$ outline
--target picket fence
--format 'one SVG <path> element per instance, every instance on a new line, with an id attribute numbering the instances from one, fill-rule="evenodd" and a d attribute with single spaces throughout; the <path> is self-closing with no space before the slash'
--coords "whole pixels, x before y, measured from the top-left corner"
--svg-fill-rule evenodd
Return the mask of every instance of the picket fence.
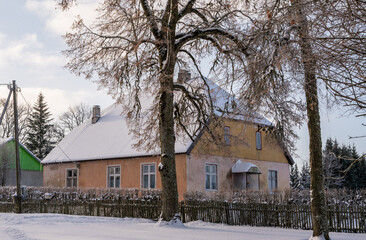
<path id="1" fill-rule="evenodd" d="M 287 205 L 258 203 L 235 203 L 211 201 L 187 201 L 180 203 L 180 208 L 182 221 L 185 222 L 201 220 L 206 222 L 219 223 L 224 223 L 230 225 L 240 225 L 287 228 L 298 229 L 312 229 L 311 214 L 309 205 L 299 205 L 291 204 Z M 24 213 L 52 213 L 76 215 L 116 217 L 130 217 L 137 218 L 158 219 L 160 214 L 161 204 L 160 200 L 129 200 L 125 199 L 107 200 L 90 200 L 86 201 L 80 200 L 43 200 L 28 200 L 23 202 L 22 209 Z M 330 205 L 328 209 L 329 230 L 335 232 L 366 233 L 366 207 L 356 205 L 352 206 Z M 0 203 L 0 212 L 13 212 L 13 203 L 4 201 Z"/>

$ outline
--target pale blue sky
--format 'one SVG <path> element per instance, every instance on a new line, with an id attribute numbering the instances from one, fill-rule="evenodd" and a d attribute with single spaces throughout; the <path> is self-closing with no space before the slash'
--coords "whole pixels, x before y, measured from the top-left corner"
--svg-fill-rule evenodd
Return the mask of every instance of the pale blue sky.
<path id="1" fill-rule="evenodd" d="M 99 104 L 104 108 L 113 103 L 112 98 L 103 91 L 97 91 L 96 84 L 79 77 L 73 75 L 63 68 L 66 61 L 65 57 L 60 53 L 66 46 L 61 36 L 68 30 L 74 18 L 78 14 L 88 19 L 92 19 L 95 14 L 92 10 L 98 1 L 90 0 L 79 0 L 79 6 L 66 13 L 56 9 L 55 0 L 18 0 L 14 1 L 0 0 L 0 83 L 8 83 L 15 78 L 27 101 L 32 105 L 40 91 L 44 94 L 52 112 L 56 116 L 67 109 L 70 105 L 85 102 L 91 105 Z M 356 118 L 352 115 L 345 117 L 340 117 L 338 111 L 327 111 L 323 105 L 321 114 L 323 140 L 329 137 L 337 138 L 340 143 L 355 144 L 360 153 L 366 152 L 366 138 L 349 140 L 348 136 L 366 135 L 366 128 L 360 125 L 366 122 L 366 118 Z M 308 142 L 306 122 L 302 128 L 298 130 L 300 138 L 297 144 L 298 151 L 296 153 L 300 156 L 294 159 L 299 164 L 308 159 Z M 0 85 L 0 97 L 4 97 L 8 94 L 6 87 Z M 21 104 L 24 99 L 20 99 Z"/>

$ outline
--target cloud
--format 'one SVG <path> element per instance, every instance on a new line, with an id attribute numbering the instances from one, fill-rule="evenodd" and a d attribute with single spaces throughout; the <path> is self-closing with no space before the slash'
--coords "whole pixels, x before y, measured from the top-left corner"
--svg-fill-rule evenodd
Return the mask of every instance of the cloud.
<path id="1" fill-rule="evenodd" d="M 111 98 L 101 91 L 97 92 L 86 91 L 82 90 L 74 91 L 66 91 L 61 89 L 45 88 L 39 88 L 25 87 L 21 89 L 21 94 L 18 94 L 18 99 L 19 104 L 30 104 L 32 107 L 37 100 L 39 93 L 43 94 L 46 102 L 53 117 L 53 118 L 57 118 L 63 112 L 67 111 L 68 107 L 71 106 L 76 105 L 82 102 L 90 105 L 91 106 L 95 104 L 102 106 L 102 109 L 113 103 L 112 102 Z M 3 97 L 7 96 L 8 92 L 6 88 L 2 87 L 0 90 L 0 96 Z"/>
<path id="2" fill-rule="evenodd" d="M 92 0 L 79 0 L 77 5 L 73 7 L 66 11 L 62 11 L 59 7 L 56 6 L 56 2 L 47 0 L 27 0 L 25 6 L 28 11 L 32 12 L 41 17 L 46 19 L 46 28 L 53 33 L 59 35 L 63 35 L 67 32 L 71 32 L 71 27 L 73 23 L 77 16 L 79 16 L 84 19 L 85 23 L 91 24 L 97 15 L 96 9 L 100 1 Z"/>
<path id="3" fill-rule="evenodd" d="M 47 52 L 44 48 L 43 44 L 39 42 L 36 34 L 27 34 L 16 40 L 8 41 L 6 37 L 3 33 L 0 37 L 1 46 L 0 49 L 0 69 L 3 68 L 4 69 L 11 65 L 15 64 L 18 66 L 22 65 L 26 65 L 31 67 L 35 67 L 43 69 L 52 66 L 60 66 L 64 65 L 65 61 L 64 57 L 58 53 Z"/>

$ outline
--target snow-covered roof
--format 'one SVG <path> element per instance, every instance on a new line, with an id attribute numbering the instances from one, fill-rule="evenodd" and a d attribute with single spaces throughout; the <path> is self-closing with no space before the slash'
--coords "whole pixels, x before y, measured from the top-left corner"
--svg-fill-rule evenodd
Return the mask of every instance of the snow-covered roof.
<path id="1" fill-rule="evenodd" d="M 237 160 L 237 162 L 233 165 L 232 169 L 232 173 L 255 173 L 260 174 L 261 172 L 259 168 L 255 165 L 249 162 L 242 162 L 241 160 Z"/>
<path id="2" fill-rule="evenodd" d="M 121 115 L 122 111 L 121 105 L 114 104 L 106 109 L 102 114 L 100 119 L 93 125 L 90 119 L 74 129 L 50 152 L 42 162 L 44 164 L 60 162 L 70 162 L 88 160 L 97 160 L 143 156 L 157 155 L 161 152 L 150 152 L 133 148 L 135 142 L 133 138 L 129 133 L 129 129 L 127 125 L 125 117 Z M 185 153 L 192 142 L 179 139 L 178 138 L 175 145 L 176 153 Z"/>
<path id="3" fill-rule="evenodd" d="M 24 144 L 19 143 L 20 147 L 24 149 L 27 152 L 35 159 L 39 162 L 41 162 L 41 160 L 36 156 L 28 149 L 23 145 Z M 7 138 L 0 138 L 0 145 L 2 145 L 3 144 L 11 141 L 14 140 L 14 137 L 11 137 Z"/>
<path id="4" fill-rule="evenodd" d="M 90 119 L 74 129 L 48 154 L 42 162 L 42 164 L 58 163 L 63 162 L 73 162 L 91 160 L 97 160 L 145 156 L 160 155 L 160 151 L 147 151 L 134 148 L 136 141 L 129 132 L 125 116 L 122 115 L 123 109 L 121 105 L 114 104 L 103 111 L 101 117 L 94 125 Z M 230 95 L 214 83 L 210 82 L 210 88 L 215 98 L 214 100 L 216 109 L 223 109 L 229 102 Z M 192 149 L 193 143 L 189 138 L 177 136 L 175 147 L 176 153 L 186 153 Z M 272 125 L 267 119 L 259 115 L 254 118 L 251 118 L 250 121 L 261 125 Z M 246 120 L 241 116 L 228 116 L 231 118 Z M 144 99 L 144 106 L 148 102 L 152 102 L 151 99 Z"/>

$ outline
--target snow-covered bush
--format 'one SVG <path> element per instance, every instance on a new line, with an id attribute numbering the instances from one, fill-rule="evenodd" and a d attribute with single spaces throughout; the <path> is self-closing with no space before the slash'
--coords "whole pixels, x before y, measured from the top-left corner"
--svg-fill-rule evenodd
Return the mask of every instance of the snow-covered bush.
<path id="1" fill-rule="evenodd" d="M 276 191 L 270 194 L 268 191 L 238 191 L 230 193 L 214 192 L 188 192 L 184 194 L 184 199 L 186 202 L 199 201 L 220 201 L 238 203 L 257 203 L 280 204 L 284 204 L 310 205 L 310 190 L 289 190 Z M 326 201 L 328 205 L 366 205 L 366 190 L 356 190 L 358 191 L 343 189 L 330 189 L 325 192 Z"/>
<path id="2" fill-rule="evenodd" d="M 82 201 L 105 200 L 112 200 L 110 201 L 119 200 L 136 200 L 140 199 L 147 200 L 159 200 L 161 196 L 161 190 L 140 190 L 136 188 L 122 189 L 108 189 L 104 188 L 90 189 L 62 188 L 38 187 L 26 187 L 26 200 L 40 200 L 45 199 L 45 195 L 52 200 L 67 201 Z M 12 201 L 12 196 L 16 191 L 16 187 L 0 187 L 0 201 Z"/>

